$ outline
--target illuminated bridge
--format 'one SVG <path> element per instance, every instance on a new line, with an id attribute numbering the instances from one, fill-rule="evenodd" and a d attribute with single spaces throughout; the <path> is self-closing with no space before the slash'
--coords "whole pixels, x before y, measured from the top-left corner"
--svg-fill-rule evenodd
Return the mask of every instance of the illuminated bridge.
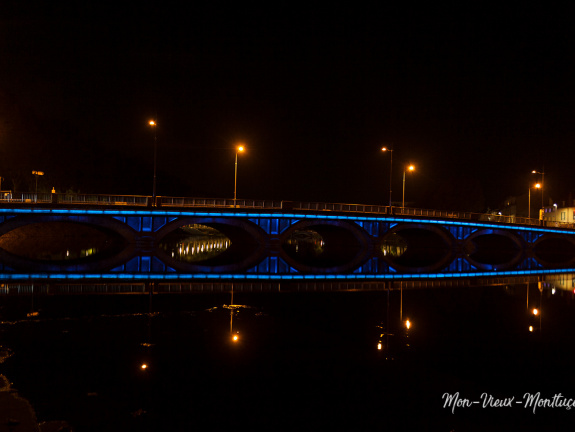
<path id="1" fill-rule="evenodd" d="M 294 281 L 299 282 L 412 280 L 549 274 L 575 272 L 575 230 L 571 227 L 542 227 L 537 220 L 511 220 L 493 216 L 378 206 L 270 201 L 217 200 L 159 197 L 153 204 L 148 197 L 87 196 L 53 196 L 5 200 L 0 203 L 0 282 L 29 281 L 149 281 L 153 282 L 256 281 Z"/>

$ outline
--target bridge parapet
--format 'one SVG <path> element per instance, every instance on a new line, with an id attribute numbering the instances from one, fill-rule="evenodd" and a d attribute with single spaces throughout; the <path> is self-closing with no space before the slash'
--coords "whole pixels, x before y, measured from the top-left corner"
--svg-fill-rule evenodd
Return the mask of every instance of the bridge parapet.
<path id="1" fill-rule="evenodd" d="M 238 199 L 157 196 L 154 201 L 152 196 L 134 195 L 83 194 L 27 193 L 16 192 L 0 197 L 0 206 L 28 205 L 33 206 L 45 206 L 49 204 L 58 204 L 64 206 L 129 206 L 158 208 L 162 207 L 189 208 L 256 209 L 267 210 L 329 212 L 361 213 L 432 217 L 478 220 L 486 220 L 507 223 L 527 223 L 533 225 L 538 225 L 538 219 L 530 219 L 465 212 L 445 211 L 438 210 L 364 204 L 314 202 L 275 200 Z"/>

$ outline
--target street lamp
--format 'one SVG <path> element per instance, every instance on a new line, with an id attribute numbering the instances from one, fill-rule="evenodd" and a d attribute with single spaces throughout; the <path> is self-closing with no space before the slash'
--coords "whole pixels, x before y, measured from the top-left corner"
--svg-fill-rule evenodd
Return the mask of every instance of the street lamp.
<path id="1" fill-rule="evenodd" d="M 390 177 L 389 186 L 389 205 L 391 208 L 392 204 L 392 161 L 393 149 L 385 147 L 384 146 L 381 150 L 384 152 L 389 152 L 390 154 L 390 166 L 389 173 Z"/>
<path id="2" fill-rule="evenodd" d="M 531 200 L 530 195 L 531 195 L 531 191 L 532 187 L 529 187 L 528 200 L 528 217 L 530 220 L 531 208 L 531 203 L 530 205 Z M 537 188 L 535 189 L 541 188 L 541 185 L 538 183 L 534 185 L 533 188 Z"/>
<path id="3" fill-rule="evenodd" d="M 238 160 L 238 153 L 241 153 L 245 151 L 245 147 L 243 144 L 239 144 L 236 148 L 235 159 L 235 167 L 234 188 L 234 208 L 236 207 L 237 189 L 237 180 Z"/>
<path id="4" fill-rule="evenodd" d="M 32 174 L 36 176 L 36 180 L 35 185 L 36 183 L 35 190 L 35 202 L 37 202 L 37 190 L 38 180 L 38 176 L 43 176 L 44 174 L 44 172 L 40 171 L 32 171 Z"/>
<path id="5" fill-rule="evenodd" d="M 154 120 L 150 120 L 149 125 L 153 128 L 154 132 L 154 150 L 153 173 L 153 185 L 152 202 L 154 206 L 155 204 L 156 192 L 156 179 L 157 157 L 157 122 Z"/>
<path id="6" fill-rule="evenodd" d="M 542 208 L 544 208 L 544 194 L 543 190 L 544 182 L 544 168 L 541 173 L 535 170 L 532 171 L 532 174 L 539 174 L 542 176 L 541 180 L 541 184 L 542 202 Z"/>
<path id="7" fill-rule="evenodd" d="M 405 168 L 403 172 L 403 191 L 402 204 L 402 208 L 406 207 L 405 206 L 405 187 L 406 173 L 407 171 L 412 172 L 415 170 L 415 166 L 414 165 L 410 165 L 406 167 Z"/>

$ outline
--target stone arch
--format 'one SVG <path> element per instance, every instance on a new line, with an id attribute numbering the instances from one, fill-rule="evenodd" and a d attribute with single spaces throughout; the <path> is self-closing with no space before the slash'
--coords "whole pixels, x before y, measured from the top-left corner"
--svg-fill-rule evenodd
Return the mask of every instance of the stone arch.
<path id="1" fill-rule="evenodd" d="M 482 270 L 489 270 L 493 271 L 509 269 L 513 268 L 519 264 L 525 257 L 526 245 L 524 239 L 512 231 L 501 229 L 482 229 L 474 232 L 465 239 L 463 248 L 466 252 L 466 260 L 473 266 Z M 476 248 L 473 239 L 479 239 L 484 236 L 497 236 L 501 239 L 494 238 L 494 245 L 498 250 L 492 253 L 496 262 L 490 263 L 480 261 L 471 257 Z M 504 241 L 508 240 L 517 248 L 517 253 L 510 258 L 505 257 L 495 259 L 495 255 L 501 255 L 506 246 Z M 507 259 L 504 261 L 501 259 Z"/>
<path id="2" fill-rule="evenodd" d="M 124 243 L 113 254 L 96 255 L 92 258 L 80 259 L 68 261 L 49 261 L 33 259 L 16 255 L 0 248 L 0 262 L 14 269 L 56 272 L 75 272 L 104 271 L 119 266 L 136 255 L 135 244 L 138 233 L 124 223 L 108 216 L 86 215 L 79 215 L 75 216 L 46 214 L 47 215 L 21 215 L 8 219 L 0 225 L 0 238 L 14 230 L 27 226 L 41 224 L 49 228 L 50 224 L 57 223 L 60 228 L 65 224 L 69 224 L 72 229 L 74 225 L 83 226 L 107 233 L 112 237 L 116 237 Z"/>
<path id="3" fill-rule="evenodd" d="M 244 219 L 219 217 L 182 217 L 168 223 L 156 232 L 156 242 L 154 250 L 156 257 L 169 266 L 180 271 L 213 273 L 232 272 L 238 272 L 253 267 L 265 257 L 268 240 L 267 234 L 262 229 L 252 222 Z M 217 259 L 211 262 L 195 264 L 183 262 L 173 258 L 162 250 L 159 246 L 165 237 L 179 228 L 193 224 L 200 224 L 215 228 L 231 240 L 231 247 Z"/>
<path id="4" fill-rule="evenodd" d="M 575 265 L 575 237 L 551 233 L 547 233 L 537 239 L 531 247 L 529 251 L 530 255 L 540 264 L 546 268 L 552 268 L 571 267 Z M 547 251 L 537 251 L 543 248 L 547 245 Z"/>
<path id="5" fill-rule="evenodd" d="M 290 266 L 299 271 L 305 273 L 344 273 L 352 271 L 368 260 L 371 255 L 372 247 L 372 240 L 366 231 L 353 222 L 332 220 L 315 220 L 305 219 L 295 223 L 283 232 L 279 239 L 280 247 L 278 253 Z M 287 252 L 284 246 L 289 239 L 296 231 L 311 230 L 315 231 L 324 238 L 329 238 L 331 243 L 330 248 L 329 255 L 325 262 L 320 260 L 316 262 L 308 263 L 302 262 Z M 345 243 L 352 241 L 354 250 L 342 254 L 339 259 L 334 259 L 335 264 L 331 265 L 329 261 L 335 257 L 344 245 L 340 244 L 333 246 L 339 240 Z"/>
<path id="6" fill-rule="evenodd" d="M 411 223 L 404 223 L 393 226 L 379 240 L 377 246 L 377 255 L 391 267 L 397 271 L 402 273 L 417 272 L 430 272 L 437 271 L 446 267 L 452 262 L 455 257 L 455 252 L 457 241 L 449 231 L 443 227 L 435 224 Z M 436 246 L 444 246 L 437 248 L 439 255 L 433 262 L 426 262 L 418 263 L 416 258 L 412 258 L 415 264 L 409 265 L 403 260 L 395 260 L 383 254 L 382 247 L 386 239 L 396 234 L 400 236 L 402 231 L 408 231 L 410 230 L 422 230 L 437 237 L 442 243 Z M 431 245 L 422 245 L 426 250 L 433 249 Z"/>

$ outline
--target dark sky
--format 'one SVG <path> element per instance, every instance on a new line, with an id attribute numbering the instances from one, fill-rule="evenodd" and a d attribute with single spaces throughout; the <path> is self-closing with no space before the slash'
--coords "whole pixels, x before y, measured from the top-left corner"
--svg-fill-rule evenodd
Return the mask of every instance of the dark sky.
<path id="1" fill-rule="evenodd" d="M 96 193 L 152 194 L 153 138 L 148 119 L 158 117 L 158 195 L 179 196 L 233 197 L 235 142 L 245 141 L 248 151 L 239 158 L 238 197 L 251 198 L 387 204 L 389 191 L 389 155 L 379 151 L 383 145 L 393 145 L 393 201 L 401 201 L 403 166 L 412 161 L 418 168 L 406 180 L 406 200 L 420 207 L 457 207 L 476 211 L 497 207 L 506 196 L 527 194 L 532 170 L 544 170 L 547 190 L 558 201 L 575 189 L 574 155 L 575 107 L 572 11 L 528 6 L 489 9 L 481 4 L 474 8 L 397 6 L 355 7 L 298 6 L 294 3 L 231 7 L 223 3 L 174 7 L 143 3 L 107 8 L 99 3 L 82 2 L 73 9 L 26 0 L 7 4 L 0 15 L 0 176 L 5 178 L 2 188 L 33 189 L 32 169 L 46 172 L 39 188 Z"/>

